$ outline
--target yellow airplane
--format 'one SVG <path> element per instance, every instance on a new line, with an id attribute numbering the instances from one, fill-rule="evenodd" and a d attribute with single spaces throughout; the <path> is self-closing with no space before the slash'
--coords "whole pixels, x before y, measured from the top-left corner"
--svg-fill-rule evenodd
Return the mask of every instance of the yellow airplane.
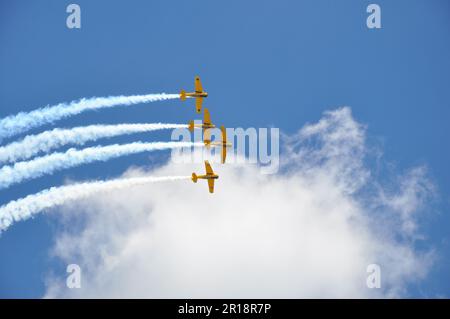
<path id="1" fill-rule="evenodd" d="M 232 146 L 232 144 L 227 142 L 226 131 L 225 127 L 223 125 L 220 127 L 222 134 L 222 140 L 220 141 L 211 141 L 210 132 L 208 128 L 204 133 L 204 142 L 206 147 L 208 148 L 211 146 L 220 146 L 222 147 L 221 152 L 221 162 L 225 164 L 226 156 L 226 148 Z"/>
<path id="2" fill-rule="evenodd" d="M 215 128 L 215 125 L 211 123 L 211 120 L 209 111 L 206 107 L 204 110 L 204 116 L 203 123 L 201 124 L 194 124 L 194 122 L 192 119 L 189 123 L 189 129 L 192 133 L 194 129 L 195 128 L 202 128 L 205 133 L 205 130 L 212 128 Z"/>
<path id="3" fill-rule="evenodd" d="M 205 160 L 205 166 L 206 174 L 204 175 L 196 175 L 196 173 L 192 173 L 192 178 L 191 178 L 194 183 L 196 183 L 198 179 L 206 179 L 208 182 L 209 192 L 212 193 L 214 192 L 214 180 L 219 178 L 219 176 L 213 172 L 213 171 L 210 164 L 209 165 L 209 161 Z"/>
<path id="4" fill-rule="evenodd" d="M 195 97 L 196 99 L 196 109 L 197 113 L 200 113 L 201 111 L 203 98 L 206 98 L 208 95 L 208 93 L 204 91 L 203 90 L 199 75 L 198 77 L 197 75 L 195 78 L 195 92 L 188 93 L 186 92 L 182 89 L 180 93 L 180 98 L 183 102 L 188 97 Z"/>

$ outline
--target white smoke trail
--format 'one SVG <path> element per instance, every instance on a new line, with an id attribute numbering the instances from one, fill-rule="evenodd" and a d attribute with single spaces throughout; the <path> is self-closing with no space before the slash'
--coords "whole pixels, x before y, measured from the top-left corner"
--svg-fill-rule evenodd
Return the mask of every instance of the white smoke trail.
<path id="1" fill-rule="evenodd" d="M 191 176 L 169 176 L 165 177 L 138 177 L 112 180 L 108 181 L 97 181 L 50 188 L 35 194 L 29 195 L 21 199 L 12 201 L 0 207 L 0 232 L 5 231 L 12 223 L 27 219 L 42 211 L 64 203 L 68 201 L 86 197 L 94 193 L 103 192 L 126 188 L 155 182 L 170 181 L 189 179 Z"/>
<path id="2" fill-rule="evenodd" d="M 44 175 L 51 174 L 56 171 L 81 165 L 97 161 L 104 161 L 122 156 L 143 152 L 159 150 L 197 146 L 198 147 L 205 145 L 200 142 L 195 143 L 191 142 L 155 142 L 149 143 L 135 142 L 127 144 L 116 144 L 105 146 L 101 146 L 91 147 L 79 150 L 72 148 L 63 153 L 53 153 L 45 156 L 39 157 L 29 161 L 19 162 L 11 166 L 3 166 L 0 170 L 0 189 L 5 188 L 28 179 L 36 178 Z"/>
<path id="3" fill-rule="evenodd" d="M 0 120 L 0 141 L 4 138 L 13 136 L 44 124 L 53 123 L 54 121 L 78 114 L 84 111 L 112 107 L 120 105 L 128 105 L 166 100 L 179 98 L 179 94 L 167 94 L 163 93 L 161 94 L 133 95 L 134 96 L 120 96 L 84 98 L 68 103 L 62 103 L 52 106 L 48 106 L 28 112 L 21 112 L 15 115 L 8 116 Z"/>
<path id="4" fill-rule="evenodd" d="M 69 129 L 62 129 L 58 128 L 35 135 L 26 136 L 23 140 L 11 143 L 3 147 L 0 147 L 0 162 L 15 162 L 19 160 L 29 159 L 40 152 L 46 152 L 64 145 L 71 144 L 82 145 L 88 141 L 95 141 L 101 138 L 112 137 L 120 135 L 159 130 L 164 129 L 187 128 L 187 125 L 179 124 L 150 123 L 148 124 L 129 124 L 107 125 L 93 125 L 82 127 L 77 127 Z"/>

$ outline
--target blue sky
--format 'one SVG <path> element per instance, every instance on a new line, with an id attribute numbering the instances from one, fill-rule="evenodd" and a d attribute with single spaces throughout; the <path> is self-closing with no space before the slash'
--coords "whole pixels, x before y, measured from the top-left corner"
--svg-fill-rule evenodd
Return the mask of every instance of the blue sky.
<path id="1" fill-rule="evenodd" d="M 367 125 L 369 138 L 374 144 L 382 145 L 384 159 L 401 171 L 416 165 L 426 165 L 439 193 L 432 211 L 420 224 L 427 238 L 425 245 L 436 249 L 441 257 L 426 280 L 410 286 L 411 296 L 449 296 L 450 288 L 449 228 L 450 156 L 446 141 L 450 133 L 448 122 L 450 115 L 450 41 L 450 5 L 447 0 L 377 1 L 382 11 L 382 30 L 369 30 L 366 26 L 366 7 L 372 1 L 229 1 L 220 3 L 208 1 L 78 1 L 82 11 L 82 29 L 73 31 L 66 27 L 66 7 L 70 1 L 1 1 L 0 9 L 0 117 L 82 97 L 155 93 L 176 93 L 181 88 L 192 88 L 194 75 L 199 73 L 210 96 L 207 101 L 213 118 L 230 127 L 278 127 L 285 132 L 293 133 L 306 123 L 317 121 L 325 110 L 349 105 L 356 120 Z M 41 297 L 45 291 L 44 280 L 49 273 L 64 273 L 64 266 L 49 256 L 49 249 L 54 243 L 55 220 L 42 216 L 15 225 L 0 236 L 0 297 Z M 59 128 L 99 123 L 158 122 L 185 123 L 194 116 L 193 105 L 178 101 L 166 102 L 89 112 L 56 123 Z M 1 192 L 1 204 L 62 182 L 67 178 L 80 179 L 116 177 L 132 164 L 148 166 L 148 153 L 113 160 L 105 164 L 97 163 L 72 169 L 11 187 Z M 169 132 L 114 138 L 119 143 L 135 140 L 170 140 Z M 154 162 L 161 161 L 162 154 L 151 155 Z"/>

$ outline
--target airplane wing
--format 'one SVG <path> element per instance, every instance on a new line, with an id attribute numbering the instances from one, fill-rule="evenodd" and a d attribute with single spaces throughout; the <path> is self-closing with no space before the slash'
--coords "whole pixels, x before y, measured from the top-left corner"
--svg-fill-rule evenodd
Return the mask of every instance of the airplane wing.
<path id="1" fill-rule="evenodd" d="M 211 120 L 209 111 L 206 107 L 204 110 L 204 124 L 211 124 Z"/>
<path id="2" fill-rule="evenodd" d="M 210 164 L 208 163 L 210 162 L 206 160 L 205 163 L 205 168 L 207 175 L 210 175 L 214 174 L 214 173 Z"/>
<path id="3" fill-rule="evenodd" d="M 198 77 L 195 77 L 195 91 L 198 92 L 203 92 L 202 83 L 201 85 L 200 77 L 196 76 Z"/>
<path id="4" fill-rule="evenodd" d="M 205 129 L 204 131 L 203 140 L 206 141 L 211 141 L 211 130 L 209 129 Z"/>
<path id="5" fill-rule="evenodd" d="M 221 129 L 222 135 L 222 142 L 225 142 L 223 143 L 227 142 L 226 134 L 226 130 L 224 126 L 222 125 L 220 129 Z"/>
<path id="6" fill-rule="evenodd" d="M 196 103 L 196 109 L 197 113 L 201 113 L 202 103 L 203 98 L 201 97 L 197 97 L 196 100 L 195 105 Z"/>
<path id="7" fill-rule="evenodd" d="M 224 145 L 222 147 L 221 155 L 222 163 L 225 163 L 226 157 L 226 150 L 228 148 Z"/>
<path id="8" fill-rule="evenodd" d="M 212 193 L 214 192 L 214 180 L 212 179 L 208 179 L 208 182 L 209 192 Z"/>

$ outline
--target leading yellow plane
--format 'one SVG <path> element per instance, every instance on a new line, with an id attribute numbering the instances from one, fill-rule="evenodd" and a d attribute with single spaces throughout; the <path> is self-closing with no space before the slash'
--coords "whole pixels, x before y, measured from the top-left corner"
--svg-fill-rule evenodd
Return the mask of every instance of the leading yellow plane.
<path id="1" fill-rule="evenodd" d="M 214 192 L 214 180 L 219 178 L 219 176 L 213 172 L 213 171 L 210 164 L 209 165 L 209 161 L 205 160 L 205 166 L 206 174 L 204 175 L 196 175 L 196 173 L 192 173 L 192 178 L 191 178 L 194 183 L 196 183 L 198 179 L 206 179 L 208 182 L 209 192 L 212 193 Z"/>
<path id="2" fill-rule="evenodd" d="M 211 119 L 209 111 L 206 107 L 204 110 L 204 114 L 203 123 L 201 124 L 195 124 L 193 120 L 192 119 L 189 123 L 189 127 L 188 127 L 191 132 L 193 132 L 194 128 L 202 128 L 205 133 L 205 130 L 212 128 L 215 128 L 215 125 L 211 123 Z"/>
<path id="3" fill-rule="evenodd" d="M 226 148 L 232 146 L 232 144 L 227 142 L 226 130 L 224 126 L 223 125 L 220 127 L 222 135 L 222 140 L 220 141 L 211 141 L 210 132 L 208 128 L 204 133 L 204 143 L 207 148 L 211 146 L 221 146 L 221 162 L 225 164 L 226 156 Z"/>
<path id="4" fill-rule="evenodd" d="M 182 89 L 180 93 L 180 98 L 183 102 L 188 97 L 195 97 L 196 99 L 195 106 L 196 104 L 196 109 L 197 113 L 201 113 L 202 103 L 204 97 L 205 99 L 208 95 L 208 93 L 204 91 L 203 90 L 199 75 L 195 77 L 195 92 L 192 92 L 188 93 L 184 90 Z"/>

